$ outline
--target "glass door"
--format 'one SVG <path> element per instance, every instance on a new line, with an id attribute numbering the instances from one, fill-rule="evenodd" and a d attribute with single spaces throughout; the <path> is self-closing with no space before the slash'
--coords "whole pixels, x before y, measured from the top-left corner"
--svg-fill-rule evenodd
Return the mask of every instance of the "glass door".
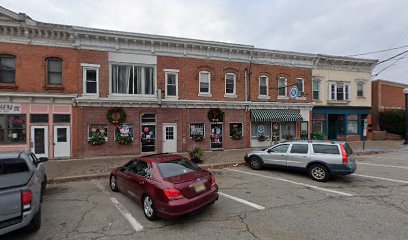
<path id="1" fill-rule="evenodd" d="M 147 153 L 156 152 L 156 123 L 155 114 L 143 114 L 141 118 L 141 149 L 142 153 Z"/>
<path id="2" fill-rule="evenodd" d="M 211 148 L 214 149 L 222 149 L 223 145 L 223 133 L 222 128 L 223 128 L 222 124 L 211 124 Z"/>
<path id="3" fill-rule="evenodd" d="M 48 157 L 48 127 L 46 126 L 32 126 L 31 129 L 31 151 L 38 157 Z"/>

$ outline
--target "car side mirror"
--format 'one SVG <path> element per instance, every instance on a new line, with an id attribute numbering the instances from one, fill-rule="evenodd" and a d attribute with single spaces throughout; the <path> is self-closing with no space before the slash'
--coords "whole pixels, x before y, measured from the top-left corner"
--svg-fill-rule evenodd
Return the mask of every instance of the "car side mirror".
<path id="1" fill-rule="evenodd" d="M 268 149 L 267 152 L 270 153 L 274 151 L 272 149 Z"/>
<path id="2" fill-rule="evenodd" d="M 48 158 L 46 157 L 40 157 L 39 160 L 40 163 L 47 162 L 48 160 Z"/>

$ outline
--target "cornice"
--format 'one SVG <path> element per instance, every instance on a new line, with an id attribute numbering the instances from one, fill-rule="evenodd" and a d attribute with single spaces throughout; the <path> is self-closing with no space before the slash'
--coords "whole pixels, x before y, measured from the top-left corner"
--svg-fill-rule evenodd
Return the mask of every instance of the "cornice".
<path id="1" fill-rule="evenodd" d="M 72 104 L 73 99 L 77 97 L 77 94 L 58 94 L 36 93 L 25 93 L 5 92 L 0 92 L 0 102 L 5 103 L 49 103 L 49 104 L 53 103 L 57 103 Z"/>

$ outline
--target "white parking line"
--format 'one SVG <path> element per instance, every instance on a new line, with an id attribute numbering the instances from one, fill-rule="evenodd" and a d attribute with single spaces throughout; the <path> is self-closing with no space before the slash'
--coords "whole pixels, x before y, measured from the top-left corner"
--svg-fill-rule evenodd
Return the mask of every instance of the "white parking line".
<path id="1" fill-rule="evenodd" d="M 401 166 L 389 165 L 381 164 L 365 163 L 359 162 L 358 165 L 366 165 L 373 166 L 388 167 L 392 168 L 407 169 L 408 171 L 408 167 Z"/>
<path id="2" fill-rule="evenodd" d="M 400 180 L 386 178 L 373 176 L 365 175 L 357 174 L 353 174 L 353 176 L 357 176 L 362 177 L 369 178 L 382 180 L 394 182 L 406 184 L 408 184 L 408 181 Z"/>
<path id="3" fill-rule="evenodd" d="M 235 197 L 221 192 L 218 192 L 219 195 L 230 199 L 238 202 L 249 206 L 259 210 L 263 210 L 266 208 L 264 207 L 259 205 L 248 201 L 246 200 Z"/>
<path id="4" fill-rule="evenodd" d="M 143 226 L 132 216 L 124 206 L 120 204 L 116 198 L 112 197 L 110 199 L 114 204 L 116 208 L 117 208 L 130 224 L 136 232 L 138 232 L 143 230 Z"/>
<path id="5" fill-rule="evenodd" d="M 142 231 L 143 230 L 143 226 L 135 219 L 123 205 L 119 203 L 119 202 L 116 198 L 112 197 L 110 197 L 110 199 L 115 206 L 119 211 L 125 218 L 136 232 Z M 97 186 L 104 194 L 109 194 L 106 190 L 105 188 L 99 181 L 95 180 L 91 180 L 93 184 Z"/>
<path id="6" fill-rule="evenodd" d="M 297 182 L 290 180 L 278 177 L 274 177 L 262 175 L 261 174 L 251 173 L 249 172 L 226 168 L 226 170 L 252 175 L 270 179 L 272 179 L 285 182 L 303 186 L 310 188 L 315 189 L 326 192 L 334 193 L 340 195 L 352 197 L 354 195 L 344 192 L 338 191 L 320 187 L 308 184 Z"/>
<path id="7" fill-rule="evenodd" d="M 395 160 L 405 160 L 400 158 L 384 157 L 380 157 L 376 156 L 378 157 L 370 156 L 356 156 L 357 161 L 359 159 L 380 159 Z"/>

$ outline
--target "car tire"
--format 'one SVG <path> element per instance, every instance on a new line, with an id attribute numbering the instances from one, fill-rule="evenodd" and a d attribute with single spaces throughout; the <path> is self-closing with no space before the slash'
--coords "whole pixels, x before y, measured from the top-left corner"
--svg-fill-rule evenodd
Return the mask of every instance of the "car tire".
<path id="1" fill-rule="evenodd" d="M 329 179 L 330 175 L 329 171 L 328 170 L 324 165 L 318 164 L 314 164 L 308 168 L 308 173 L 311 178 L 316 181 L 322 182 L 326 182 Z"/>
<path id="2" fill-rule="evenodd" d="M 262 161 L 257 157 L 253 156 L 255 157 L 251 157 L 249 160 L 249 164 L 251 168 L 255 170 L 259 170 L 262 169 L 263 165 Z"/>
<path id="3" fill-rule="evenodd" d="M 112 191 L 114 192 L 118 192 L 119 190 L 117 184 L 117 180 L 116 176 L 112 175 L 110 177 L 110 184 L 109 184 Z"/>
<path id="4" fill-rule="evenodd" d="M 146 194 L 145 194 L 142 200 L 143 211 L 145 216 L 149 221 L 153 221 L 157 220 L 157 215 L 156 210 L 154 206 L 154 202 L 150 195 Z"/>
<path id="5" fill-rule="evenodd" d="M 42 204 L 43 200 L 43 196 L 45 193 L 46 188 L 47 184 L 47 177 L 48 176 L 44 175 L 44 179 L 42 183 L 41 184 L 41 190 L 40 201 Z"/>
<path id="6" fill-rule="evenodd" d="M 33 217 L 29 224 L 26 228 L 27 231 L 30 232 L 35 232 L 39 230 L 41 226 L 41 205 L 38 211 Z"/>

